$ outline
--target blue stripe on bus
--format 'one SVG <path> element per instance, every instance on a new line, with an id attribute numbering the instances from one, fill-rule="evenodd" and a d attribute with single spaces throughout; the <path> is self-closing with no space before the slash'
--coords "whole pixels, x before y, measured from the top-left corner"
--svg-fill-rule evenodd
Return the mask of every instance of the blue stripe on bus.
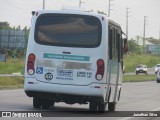
<path id="1" fill-rule="evenodd" d="M 56 54 L 44 53 L 43 56 L 43 58 L 58 59 L 70 60 L 83 61 L 90 61 L 90 57 L 88 56 L 82 56 L 70 55 L 66 55 Z"/>

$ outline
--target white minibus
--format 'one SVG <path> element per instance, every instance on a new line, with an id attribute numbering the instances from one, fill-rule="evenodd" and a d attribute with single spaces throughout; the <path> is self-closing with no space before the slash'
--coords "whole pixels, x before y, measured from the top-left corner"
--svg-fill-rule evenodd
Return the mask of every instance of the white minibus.
<path id="1" fill-rule="evenodd" d="M 89 110 L 99 112 L 105 112 L 107 103 L 109 111 L 114 111 L 116 104 L 119 100 L 121 91 L 122 84 L 123 62 L 123 56 L 124 50 L 127 45 L 126 39 L 122 39 L 122 31 L 120 25 L 109 19 L 104 15 L 84 10 L 63 9 L 61 10 L 48 10 L 32 11 L 32 20 L 28 44 L 26 56 L 25 71 L 24 76 L 25 80 L 24 84 L 24 88 L 26 95 L 33 98 L 33 107 L 36 108 L 46 109 L 47 108 L 53 107 L 55 103 L 62 102 L 69 104 L 73 104 L 77 103 L 82 104 L 89 104 Z"/>

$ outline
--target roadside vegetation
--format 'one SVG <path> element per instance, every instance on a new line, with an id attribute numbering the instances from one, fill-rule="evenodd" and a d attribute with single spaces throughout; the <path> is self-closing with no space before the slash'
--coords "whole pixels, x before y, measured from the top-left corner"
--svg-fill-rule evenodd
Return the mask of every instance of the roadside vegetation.
<path id="1" fill-rule="evenodd" d="M 142 64 L 147 65 L 148 68 L 152 68 L 153 67 L 157 65 L 155 64 L 160 64 L 160 56 L 158 55 L 144 54 L 144 50 L 143 46 L 138 44 L 139 39 L 140 41 L 141 36 L 137 36 L 137 38 L 136 39 L 138 40 L 136 40 L 132 39 L 128 41 L 128 54 L 126 55 L 124 55 L 124 62 L 125 70 L 126 74 L 128 72 L 134 72 L 136 67 L 138 64 Z M 159 42 L 158 40 L 153 38 L 149 38 L 149 40 L 148 41 L 153 44 L 157 44 Z"/>
<path id="2" fill-rule="evenodd" d="M 24 77 L 16 76 L 18 77 L 0 77 L 0 89 L 12 89 L 23 88 L 24 82 Z M 123 83 L 128 82 L 135 82 L 150 81 L 156 81 L 156 75 L 145 75 L 141 74 L 143 75 L 123 75 Z"/>
<path id="3" fill-rule="evenodd" d="M 10 77 L 6 76 L 8 77 L 0 77 L 0 89 L 10 89 L 19 88 L 23 88 L 24 80 L 24 78 L 22 77 L 17 76 L 19 77 Z"/>
<path id="4" fill-rule="evenodd" d="M 143 54 L 143 50 L 142 46 L 137 45 L 137 43 L 133 40 L 131 40 L 128 42 L 129 46 L 129 50 L 128 54 L 124 56 L 124 59 L 125 73 L 130 72 L 134 72 L 137 65 L 140 64 L 144 64 L 151 68 L 152 67 L 159 63 L 160 65 L 160 56 L 149 55 L 147 54 Z M 19 55 L 18 54 L 16 58 L 8 51 L 7 50 L 7 55 L 10 57 L 7 57 L 7 61 L 5 62 L 0 62 L 0 74 L 4 74 L 21 73 L 23 76 L 24 72 L 24 54 L 19 57 Z M 23 88 L 24 79 L 25 78 L 17 76 L 19 77 L 0 77 L 0 89 L 11 88 Z M 123 75 L 123 82 L 134 82 L 147 81 L 151 81 L 151 80 L 155 81 L 156 79 L 156 75 L 145 75 L 141 74 L 143 75 Z M 18 51 L 17 53 L 19 53 Z"/>
<path id="5" fill-rule="evenodd" d="M 8 58 L 6 62 L 0 62 L 0 67 L 1 71 L 0 69 L 0 74 L 6 74 L 19 73 L 23 74 L 24 72 L 24 59 L 20 58 L 15 58 L 17 59 L 12 58 Z"/>
<path id="6" fill-rule="evenodd" d="M 160 56 L 150 55 L 146 55 L 142 54 L 144 55 L 125 55 L 124 58 L 125 72 L 134 72 L 137 65 L 139 64 L 143 64 L 147 65 L 148 69 L 149 68 L 156 66 L 156 64 L 160 64 Z"/>
<path id="7" fill-rule="evenodd" d="M 135 69 L 136 65 L 141 63 L 145 64 L 150 67 L 156 66 L 154 65 L 160 62 L 160 57 L 158 57 L 150 55 L 127 55 L 124 57 L 125 71 L 126 72 L 131 72 L 135 71 Z M 8 58 L 5 64 L 5 62 L 0 62 L 0 74 L 6 74 L 19 73 L 23 74 L 24 72 L 24 59 L 18 59 L 20 58 L 13 59 L 15 58 Z M 0 89 L 10 89 L 23 88 L 24 80 L 24 78 L 19 76 L 15 77 L 0 77 Z M 156 75 L 147 75 L 142 74 L 138 75 L 123 75 L 123 83 L 126 82 L 133 82 L 150 81 L 155 81 L 156 79 Z"/>
<path id="8" fill-rule="evenodd" d="M 149 68 L 153 67 L 157 64 L 160 64 L 160 56 L 148 55 L 144 55 L 144 54 L 142 55 L 125 55 L 124 57 L 125 73 L 130 72 L 134 72 L 137 65 L 140 64 L 144 64 L 148 66 Z M 8 58 L 6 62 L 0 62 L 0 74 L 6 74 L 19 73 L 23 74 L 24 72 L 24 59 L 20 58 L 15 58 L 17 59 L 12 58 Z"/>

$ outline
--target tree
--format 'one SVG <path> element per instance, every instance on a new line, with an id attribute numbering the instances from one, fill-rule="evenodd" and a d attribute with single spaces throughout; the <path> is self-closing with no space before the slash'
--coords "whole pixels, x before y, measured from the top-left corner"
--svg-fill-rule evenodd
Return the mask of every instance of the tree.
<path id="1" fill-rule="evenodd" d="M 102 14 L 107 16 L 107 14 L 102 11 L 96 11 L 100 14 Z"/>
<path id="2" fill-rule="evenodd" d="M 160 44 L 160 41 L 152 37 L 146 39 L 148 40 L 148 41 L 153 44 Z"/>
<path id="3" fill-rule="evenodd" d="M 0 22 L 0 30 L 10 30 L 11 28 L 8 22 Z"/>
<path id="4" fill-rule="evenodd" d="M 138 44 L 136 40 L 135 40 L 132 39 L 128 41 L 128 43 L 129 51 L 128 49 L 129 54 L 142 54 L 143 52 L 143 47 L 139 45 Z"/>

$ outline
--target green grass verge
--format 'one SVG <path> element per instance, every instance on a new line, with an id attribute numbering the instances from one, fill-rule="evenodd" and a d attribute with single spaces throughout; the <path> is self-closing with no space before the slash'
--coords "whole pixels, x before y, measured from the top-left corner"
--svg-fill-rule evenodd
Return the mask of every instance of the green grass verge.
<path id="1" fill-rule="evenodd" d="M 129 72 L 134 72 L 137 65 L 140 64 L 144 64 L 148 66 L 148 67 L 152 67 L 159 63 L 160 65 L 160 56 L 148 55 L 125 55 L 124 58 L 125 71 L 126 73 Z M 10 74 L 18 72 L 19 74 L 19 72 L 23 74 L 24 72 L 24 59 L 20 58 L 15 59 L 11 58 L 8 58 L 5 64 L 5 62 L 0 62 L 0 74 Z"/>
<path id="2" fill-rule="evenodd" d="M 16 77 L 0 77 L 0 89 L 12 89 L 23 88 L 24 82 L 24 77 L 19 77 L 20 76 Z M 135 82 L 150 81 L 155 81 L 156 79 L 156 75 L 123 75 L 123 82 Z"/>
<path id="3" fill-rule="evenodd" d="M 10 89 L 19 88 L 23 88 L 24 81 L 24 77 L 18 77 L 20 76 L 16 77 L 10 77 L 6 76 L 8 77 L 0 77 L 0 89 Z"/>
<path id="4" fill-rule="evenodd" d="M 156 64 L 160 64 L 160 56 L 150 55 L 125 55 L 124 58 L 125 72 L 134 72 L 136 68 L 137 65 L 140 64 L 144 64 L 151 68 L 152 67 L 156 65 Z"/>
<path id="5" fill-rule="evenodd" d="M 136 82 L 149 81 L 155 81 L 156 79 L 156 75 L 123 75 L 123 82 Z"/>
<path id="6" fill-rule="evenodd" d="M 1 71 L 0 69 L 0 74 L 7 74 L 18 73 L 16 72 L 21 73 L 23 74 L 24 72 L 24 59 L 18 59 L 8 58 L 6 62 L 0 62 L 0 67 Z"/>

